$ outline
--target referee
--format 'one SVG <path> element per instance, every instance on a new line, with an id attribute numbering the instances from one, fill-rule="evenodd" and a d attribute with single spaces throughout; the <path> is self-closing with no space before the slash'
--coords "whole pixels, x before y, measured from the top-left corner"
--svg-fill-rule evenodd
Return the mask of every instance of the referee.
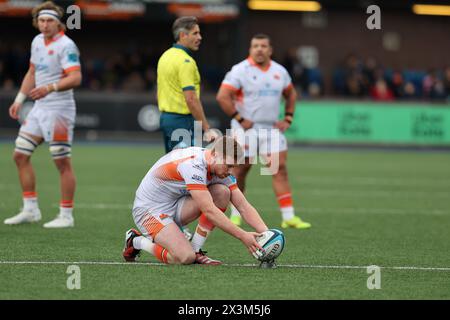
<path id="1" fill-rule="evenodd" d="M 160 123 L 160 127 L 163 133 L 166 153 L 171 151 L 175 147 L 188 147 L 194 144 L 194 121 L 201 121 L 203 131 L 205 132 L 205 140 L 210 141 L 214 139 L 214 131 L 210 130 L 200 99 L 200 76 L 197 65 L 192 55 L 192 51 L 198 51 L 202 39 L 197 17 L 187 16 L 176 19 L 173 24 L 172 29 L 174 37 L 176 43 L 169 49 L 164 52 L 158 61 L 157 72 L 157 96 L 159 109 L 161 112 Z M 172 133 L 178 129 L 185 129 L 190 134 L 187 138 L 186 133 L 181 135 L 176 134 L 172 140 Z"/>

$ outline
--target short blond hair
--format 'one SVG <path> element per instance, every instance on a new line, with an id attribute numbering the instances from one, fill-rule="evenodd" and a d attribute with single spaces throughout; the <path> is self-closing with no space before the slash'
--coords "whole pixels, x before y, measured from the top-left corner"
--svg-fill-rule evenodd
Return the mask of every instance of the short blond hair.
<path id="1" fill-rule="evenodd" d="M 229 163 L 234 165 L 243 163 L 244 155 L 244 151 L 242 147 L 235 138 L 226 135 L 217 138 L 212 145 L 211 148 L 215 154 L 222 156 L 224 160 L 233 158 L 233 163 Z"/>
<path id="2" fill-rule="evenodd" d="M 66 28 L 65 26 L 62 22 L 62 19 L 64 15 L 64 9 L 53 2 L 51 1 L 45 1 L 45 2 L 39 5 L 38 5 L 32 9 L 31 14 L 33 18 L 32 23 L 35 28 L 38 29 L 38 16 L 40 11 L 45 10 L 53 10 L 57 12 L 59 20 L 60 20 L 60 30 L 64 30 L 65 32 Z"/>

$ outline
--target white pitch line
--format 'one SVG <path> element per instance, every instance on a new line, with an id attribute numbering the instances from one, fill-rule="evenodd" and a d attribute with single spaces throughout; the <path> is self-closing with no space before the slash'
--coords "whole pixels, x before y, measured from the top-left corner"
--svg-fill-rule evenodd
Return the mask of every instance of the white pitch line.
<path id="1" fill-rule="evenodd" d="M 316 213 L 321 214 L 325 213 L 340 214 L 350 214 L 373 215 L 383 214 L 392 215 L 446 215 L 450 214 L 450 209 L 418 208 L 411 209 L 393 208 L 343 208 L 335 207 L 331 208 L 319 207 L 301 207 L 301 211 L 309 213 Z M 106 203 L 76 203 L 76 207 L 79 209 L 104 210 L 125 210 L 132 211 L 132 204 Z M 51 207 L 58 208 L 60 204 L 54 203 Z M 0 208 L 7 206 L 3 203 L 0 203 Z"/>
<path id="2" fill-rule="evenodd" d="M 308 207 L 304 207 L 300 209 L 305 212 L 316 213 L 358 214 L 407 214 L 442 215 L 450 214 L 450 210 L 440 209 L 419 209 L 383 208 L 338 208 Z M 132 210 L 132 204 L 126 205 L 128 204 L 100 203 L 77 203 L 76 206 L 78 208 L 85 209 L 108 210 Z M 52 206 L 56 208 L 60 204 L 53 204 Z"/>
<path id="3" fill-rule="evenodd" d="M 446 215 L 450 214 L 450 210 L 444 209 L 437 209 L 429 208 L 431 209 L 421 208 L 408 209 L 394 208 L 342 208 L 336 207 L 332 208 L 316 207 L 302 207 L 300 211 L 311 213 L 316 213 L 320 214 L 324 213 L 343 214 L 362 214 L 375 215 L 379 214 L 398 215 L 406 214 L 407 215 Z M 106 203 L 76 203 L 76 207 L 79 209 L 104 210 L 132 210 L 132 204 Z M 51 207 L 58 208 L 60 204 L 54 203 Z M 4 207 L 4 205 L 0 202 L 0 207 Z"/>
<path id="4" fill-rule="evenodd" d="M 450 179 L 442 179 L 408 178 L 409 179 L 365 176 L 353 176 L 349 177 L 345 176 L 335 176 L 331 177 L 317 176 L 311 176 L 307 175 L 303 176 L 300 174 L 293 178 L 301 184 L 303 183 L 314 184 L 338 185 L 339 187 L 346 186 L 399 186 L 399 187 L 403 186 L 410 187 L 414 186 L 421 187 L 450 187 Z"/>
<path id="5" fill-rule="evenodd" d="M 344 198 L 342 197 L 359 198 L 408 198 L 428 197 L 429 198 L 440 198 L 449 199 L 449 191 L 434 191 L 398 190 L 387 191 L 381 190 L 367 190 L 338 188 L 339 189 L 327 188 L 316 189 L 310 188 L 301 188 L 297 189 L 299 193 L 305 196 L 316 197 L 333 197 Z M 251 188 L 245 193 L 260 195 L 273 194 L 273 191 L 269 188 Z"/>
<path id="6" fill-rule="evenodd" d="M 73 262 L 65 261 L 0 261 L 0 265 L 30 265 L 34 264 L 39 265 L 116 265 L 139 266 L 167 266 L 166 264 L 154 262 L 139 262 L 135 263 L 119 262 L 95 261 L 71 261 Z M 285 268 L 322 269 L 367 269 L 368 266 L 333 265 L 308 265 L 286 264 L 279 264 L 276 266 Z M 428 271 L 445 271 L 450 272 L 450 267 L 427 267 L 405 266 L 396 267 L 388 266 L 378 266 L 382 269 L 399 270 Z M 221 266 L 232 267 L 258 267 L 258 264 L 237 264 L 233 263 L 227 264 L 226 263 Z"/>

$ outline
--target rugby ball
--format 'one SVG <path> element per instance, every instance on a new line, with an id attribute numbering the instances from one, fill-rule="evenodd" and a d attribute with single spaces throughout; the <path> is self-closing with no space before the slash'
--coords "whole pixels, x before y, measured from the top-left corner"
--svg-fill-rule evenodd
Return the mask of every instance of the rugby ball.
<path id="1" fill-rule="evenodd" d="M 256 258 L 261 261 L 268 261 L 272 260 L 276 258 L 280 255 L 284 248 L 285 244 L 285 239 L 284 235 L 280 230 L 276 229 L 270 229 L 261 233 L 263 234 L 256 239 L 261 246 L 264 250 L 259 250 L 252 255 Z"/>

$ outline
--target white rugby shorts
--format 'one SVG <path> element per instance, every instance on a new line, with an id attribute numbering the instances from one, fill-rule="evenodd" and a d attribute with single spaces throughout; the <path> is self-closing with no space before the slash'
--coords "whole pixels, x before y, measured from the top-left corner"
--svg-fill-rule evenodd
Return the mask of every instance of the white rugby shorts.
<path id="1" fill-rule="evenodd" d="M 176 200 L 175 205 L 168 205 L 166 210 L 158 210 L 159 212 L 153 212 L 148 208 L 141 207 L 137 207 L 133 208 L 132 213 L 133 218 L 135 223 L 142 235 L 154 241 L 154 239 L 159 232 L 167 225 L 171 223 L 177 224 L 180 228 L 182 227 L 181 220 L 181 212 L 183 205 L 185 201 L 188 196 L 183 196 Z"/>
<path id="2" fill-rule="evenodd" d="M 262 155 L 264 156 L 285 151 L 288 149 L 286 137 L 279 129 L 273 127 L 273 124 L 254 123 L 253 127 L 245 131 L 236 119 L 231 120 L 231 126 L 232 134 L 236 139 L 245 149 L 245 157 L 253 158 L 258 155 Z"/>
<path id="3" fill-rule="evenodd" d="M 72 143 L 73 138 L 73 133 L 75 122 L 76 111 L 75 108 L 47 108 L 43 106 L 38 107 L 34 106 L 28 114 L 25 120 L 20 127 L 20 132 L 26 133 L 43 138 L 46 142 L 61 141 Z"/>

